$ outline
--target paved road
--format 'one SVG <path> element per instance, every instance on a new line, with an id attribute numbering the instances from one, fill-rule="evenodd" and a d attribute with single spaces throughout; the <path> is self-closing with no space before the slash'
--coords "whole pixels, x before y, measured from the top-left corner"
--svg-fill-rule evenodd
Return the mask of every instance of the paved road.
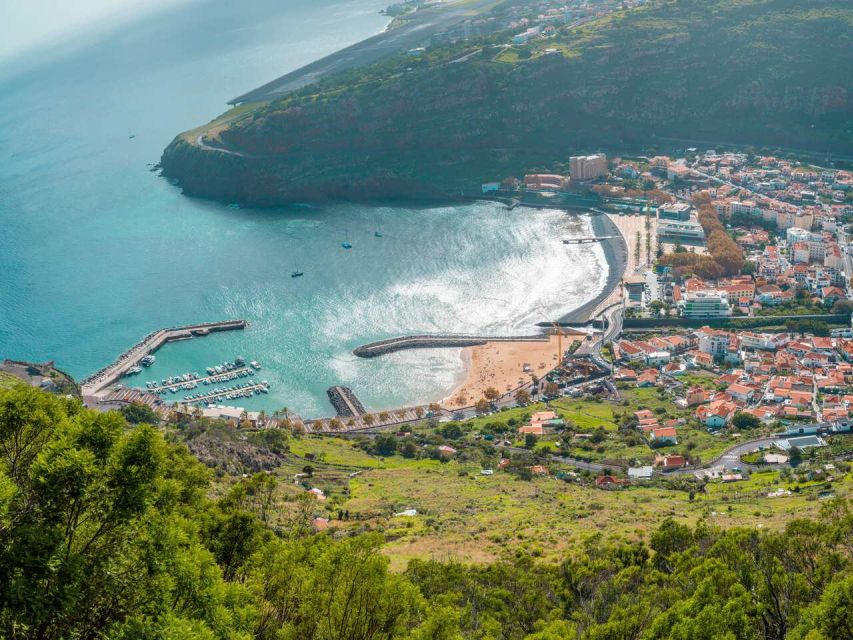
<path id="1" fill-rule="evenodd" d="M 769 447 L 780 438 L 774 436 L 749 441 L 735 445 L 725 451 L 719 456 L 701 468 L 690 468 L 674 470 L 671 474 L 694 474 L 699 470 L 720 467 L 730 470 L 737 468 L 746 468 L 750 466 L 740 462 L 740 457 L 751 452 L 760 447 Z"/>
<path id="2" fill-rule="evenodd" d="M 241 152 L 235 151 L 222 147 L 210 145 L 204 141 L 204 133 L 198 135 L 195 142 L 197 146 L 209 151 L 215 151 L 234 156 L 241 157 L 250 158 L 255 156 Z"/>

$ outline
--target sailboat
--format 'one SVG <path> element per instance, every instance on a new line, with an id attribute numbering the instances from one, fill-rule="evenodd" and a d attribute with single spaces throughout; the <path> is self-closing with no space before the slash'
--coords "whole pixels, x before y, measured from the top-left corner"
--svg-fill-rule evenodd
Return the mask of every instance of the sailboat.
<path id="1" fill-rule="evenodd" d="M 382 234 L 379 230 L 375 231 L 374 236 L 377 238 L 381 238 L 382 236 Z"/>
<path id="2" fill-rule="evenodd" d="M 302 271 L 297 269 L 292 272 L 291 275 L 292 278 L 300 277 L 304 275 Z"/>

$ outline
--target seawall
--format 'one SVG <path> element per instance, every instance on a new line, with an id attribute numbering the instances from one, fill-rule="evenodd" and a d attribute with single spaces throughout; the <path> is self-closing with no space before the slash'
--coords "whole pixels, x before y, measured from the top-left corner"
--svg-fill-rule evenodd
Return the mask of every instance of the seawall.
<path id="1" fill-rule="evenodd" d="M 548 335 L 544 333 L 539 335 L 519 336 L 482 336 L 434 335 L 404 336 L 362 345 L 353 350 L 354 355 L 364 358 L 371 358 L 407 349 L 426 348 L 466 347 L 483 345 L 489 342 L 545 342 L 550 339 Z"/>

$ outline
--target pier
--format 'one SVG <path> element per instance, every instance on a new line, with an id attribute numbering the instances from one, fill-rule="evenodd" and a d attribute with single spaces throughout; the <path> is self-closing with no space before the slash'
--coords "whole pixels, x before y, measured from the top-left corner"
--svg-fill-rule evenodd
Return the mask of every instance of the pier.
<path id="1" fill-rule="evenodd" d="M 354 393 L 349 387 L 335 386 L 327 389 L 327 394 L 331 403 L 339 417 L 358 417 L 366 414 L 366 410 Z"/>
<path id="2" fill-rule="evenodd" d="M 207 403 L 218 398 L 236 393 L 250 393 L 252 396 L 256 390 L 261 391 L 261 390 L 268 391 L 268 385 L 262 383 L 258 383 L 235 389 L 225 389 L 214 391 L 208 394 L 190 399 L 183 399 L 178 401 L 179 404 L 189 405 L 192 404 Z"/>
<path id="3" fill-rule="evenodd" d="M 116 361 L 100 370 L 81 382 L 82 396 L 101 396 L 108 387 L 115 383 L 144 356 L 154 352 L 167 342 L 191 339 L 196 336 L 205 336 L 213 332 L 245 329 L 248 323 L 244 320 L 228 320 L 224 321 L 204 323 L 157 330 L 147 335 L 138 343 L 120 355 Z"/>
<path id="4" fill-rule="evenodd" d="M 154 393 L 159 393 L 167 391 L 171 388 L 179 388 L 189 383 L 203 384 L 207 381 L 212 384 L 216 384 L 233 380 L 239 377 L 241 373 L 254 374 L 255 370 L 250 367 L 245 367 L 201 378 L 193 378 L 189 380 L 183 380 L 164 385 L 160 385 L 148 388 L 147 391 Z"/>
<path id="5" fill-rule="evenodd" d="M 576 238 L 564 239 L 562 242 L 567 245 L 582 244 L 590 244 L 607 240 L 615 239 L 620 236 L 599 236 L 597 237 L 590 237 Z"/>
<path id="6" fill-rule="evenodd" d="M 371 343 L 357 347 L 353 352 L 356 356 L 364 358 L 371 358 L 407 349 L 424 348 L 440 348 L 478 346 L 491 342 L 518 342 L 522 341 L 539 342 L 546 342 L 550 340 L 550 336 L 544 333 L 539 335 L 527 336 L 475 336 L 453 335 L 426 335 L 404 336 Z"/>

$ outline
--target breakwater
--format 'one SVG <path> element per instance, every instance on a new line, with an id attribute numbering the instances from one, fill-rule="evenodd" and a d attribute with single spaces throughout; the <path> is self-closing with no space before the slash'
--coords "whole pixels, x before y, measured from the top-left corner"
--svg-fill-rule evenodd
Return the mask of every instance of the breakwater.
<path id="1" fill-rule="evenodd" d="M 550 338 L 546 333 L 529 336 L 475 336 L 453 335 L 422 335 L 397 337 L 360 346 L 353 350 L 354 355 L 364 358 L 371 358 L 403 350 L 421 348 L 441 348 L 479 346 L 491 342 L 547 342 Z"/>
<path id="2" fill-rule="evenodd" d="M 358 417 L 367 413 L 365 408 L 350 388 L 341 386 L 335 386 L 327 389 L 327 395 L 331 404 L 336 409 L 336 414 L 340 417 Z"/>
<path id="3" fill-rule="evenodd" d="M 143 357 L 154 352 L 167 342 L 184 340 L 208 335 L 213 332 L 245 329 L 248 323 L 244 320 L 228 320 L 224 321 L 204 323 L 162 329 L 149 333 L 140 341 L 120 355 L 117 360 L 84 379 L 81 383 L 82 396 L 96 396 L 102 393 L 107 387 L 116 382 Z"/>

